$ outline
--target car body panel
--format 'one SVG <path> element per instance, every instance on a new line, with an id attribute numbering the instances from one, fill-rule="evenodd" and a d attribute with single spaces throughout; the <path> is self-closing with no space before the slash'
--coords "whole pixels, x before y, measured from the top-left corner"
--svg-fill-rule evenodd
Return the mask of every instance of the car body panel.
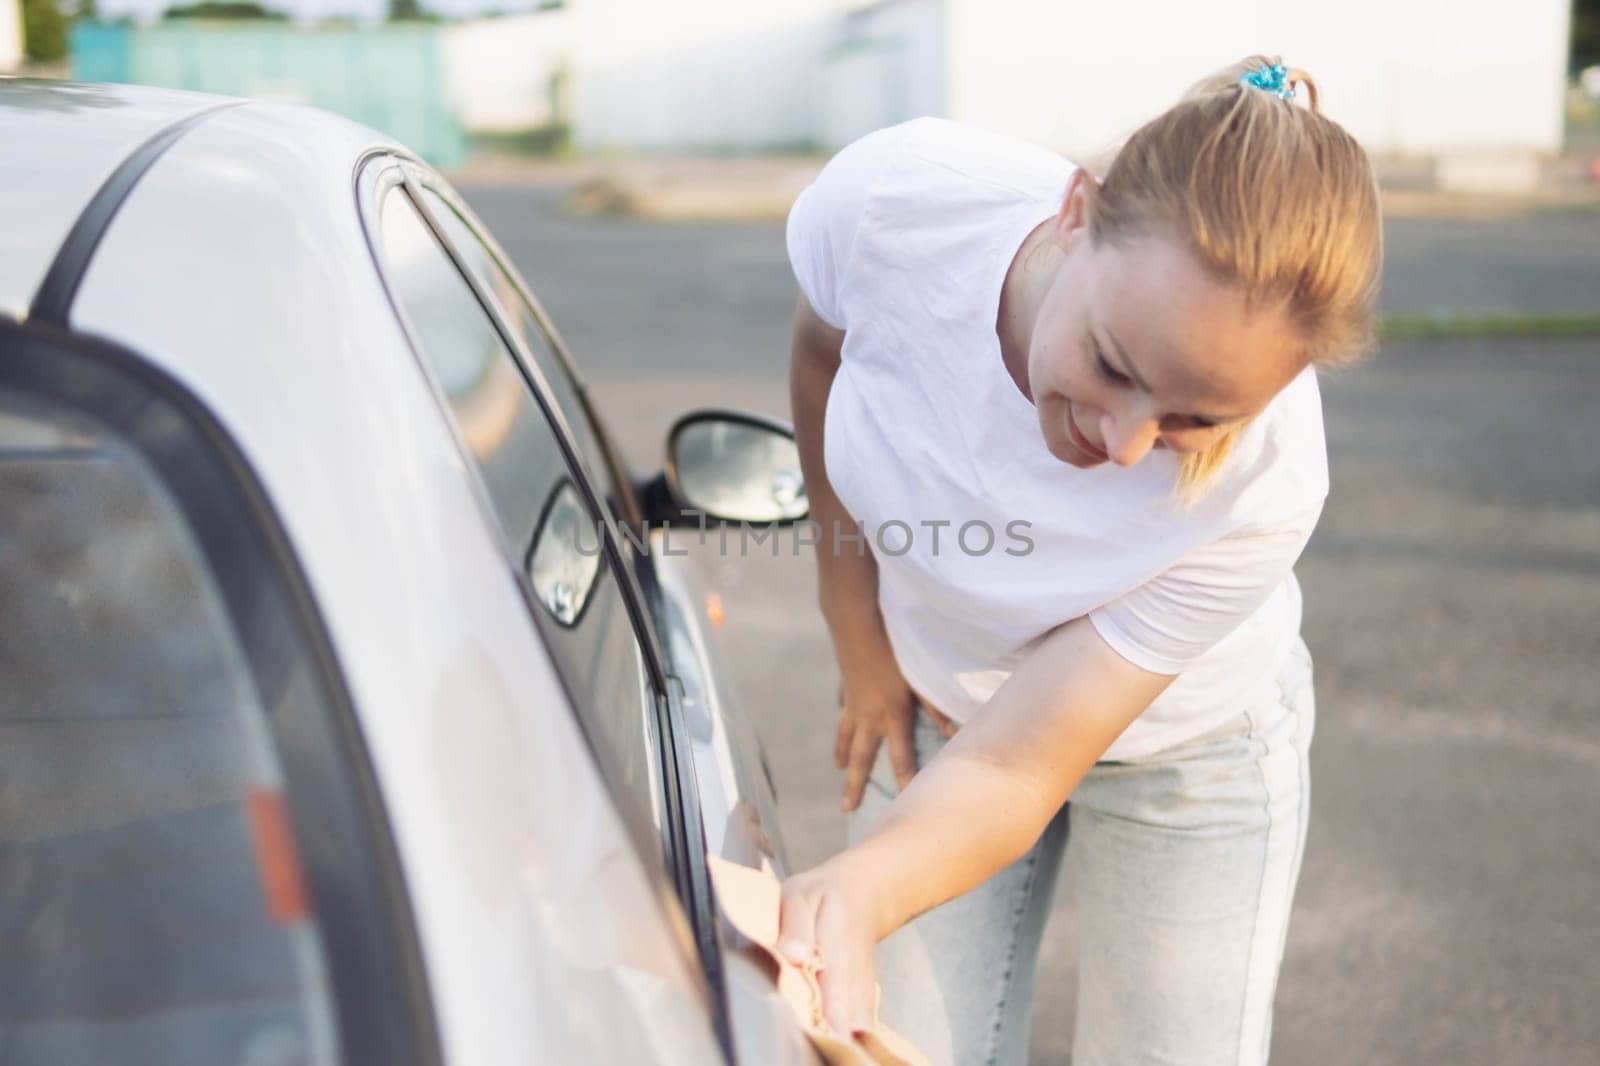
<path id="1" fill-rule="evenodd" d="M 0 203 L 0 313 L 23 317 L 52 259 L 85 205 L 120 163 L 144 141 L 166 125 L 226 101 L 213 96 L 115 85 L 92 85 L 0 78 L 0 187 L 7 191 Z"/>
<path id="2" fill-rule="evenodd" d="M 789 870 L 777 822 L 776 796 L 756 738 L 746 717 L 736 713 L 715 646 L 702 625 L 703 581 L 694 557 L 681 546 L 673 548 L 667 530 L 655 529 L 650 541 L 654 570 L 662 595 L 662 633 L 683 688 L 682 704 L 697 781 L 708 852 L 755 869 L 767 861 L 779 875 Z M 776 990 L 769 962 L 763 960 L 759 949 L 747 944 L 723 954 L 731 1036 L 740 1062 L 785 1066 L 816 1063 L 818 1053 L 796 1024 L 788 1004 Z M 726 940 L 739 939 L 730 928 L 722 930 Z"/>
<path id="3" fill-rule="evenodd" d="M 651 533 L 651 555 L 665 604 L 664 638 L 684 689 L 684 706 L 705 823 L 708 852 L 746 866 L 759 867 L 765 859 L 781 874 L 789 871 L 777 826 L 776 801 L 769 775 L 760 760 L 758 743 L 745 718 L 732 712 L 733 700 L 718 664 L 718 655 L 702 626 L 703 598 L 698 592 L 699 569 L 681 547 L 671 548 L 668 531 L 658 528 Z M 684 530 L 671 535 L 682 538 Z"/>
<path id="4" fill-rule="evenodd" d="M 507 563 L 503 545 L 390 305 L 361 227 L 354 188 L 356 165 L 369 150 L 395 147 L 355 124 L 293 105 L 253 104 L 218 113 L 190 129 L 145 174 L 106 231 L 71 313 L 72 328 L 108 336 L 144 354 L 195 392 L 232 434 L 273 500 L 318 600 L 361 720 L 414 904 L 448 1062 L 524 1063 L 531 1048 L 562 1061 L 713 1062 L 720 1054 L 708 1024 L 707 990 L 692 961 L 681 911 L 660 878 L 645 871 L 607 794 Z"/>

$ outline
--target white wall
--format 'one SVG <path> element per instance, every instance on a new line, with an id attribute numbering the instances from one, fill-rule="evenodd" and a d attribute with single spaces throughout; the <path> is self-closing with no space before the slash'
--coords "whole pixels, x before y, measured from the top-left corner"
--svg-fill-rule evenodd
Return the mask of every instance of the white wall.
<path id="1" fill-rule="evenodd" d="M 1130 0 L 1122 4 L 1027 0 L 947 0 L 948 97 L 950 117 L 1028 136 L 1086 161 L 1112 147 L 1141 123 L 1170 105 L 1193 81 L 1252 52 L 1276 53 L 1314 75 L 1323 91 L 1323 108 L 1375 153 L 1419 155 L 1514 151 L 1553 152 L 1560 148 L 1570 0 L 1523 0 L 1515 6 L 1494 0 L 1347 0 L 1332 6 L 1269 4 L 1244 0 Z"/>
<path id="2" fill-rule="evenodd" d="M 1127 0 L 1126 4 L 1061 0 L 572 0 L 577 36 L 573 81 L 574 131 L 581 146 L 659 149 L 759 148 L 813 142 L 833 147 L 872 127 L 928 112 L 1026 136 L 1087 162 L 1106 154 L 1137 126 L 1168 106 L 1195 80 L 1252 52 L 1276 53 L 1313 74 L 1323 89 L 1324 109 L 1376 154 L 1465 156 L 1557 152 L 1560 148 L 1571 0 L 1349 0 L 1321 7 L 1246 0 Z"/>
<path id="3" fill-rule="evenodd" d="M 884 0 L 856 9 L 838 21 L 838 32 L 821 57 L 816 131 L 820 145 L 837 148 L 874 129 L 924 115 L 941 115 L 945 113 L 944 0 Z"/>
<path id="4" fill-rule="evenodd" d="M 442 31 L 443 68 L 446 90 L 459 117 L 469 131 L 512 132 L 537 128 L 566 117 L 557 113 L 559 104 L 551 81 L 570 69 L 576 41 L 576 24 L 569 9 L 483 19 L 445 25 Z"/>
<path id="5" fill-rule="evenodd" d="M 0 73 L 8 73 L 16 71 L 20 65 L 23 53 L 22 48 L 20 0 L 0 0 Z"/>
<path id="6" fill-rule="evenodd" d="M 842 0 L 574 0 L 573 13 L 579 28 L 573 80 L 574 135 L 584 148 L 633 147 L 649 149 L 759 148 L 811 142 L 816 135 L 817 81 L 821 54 L 834 33 Z"/>

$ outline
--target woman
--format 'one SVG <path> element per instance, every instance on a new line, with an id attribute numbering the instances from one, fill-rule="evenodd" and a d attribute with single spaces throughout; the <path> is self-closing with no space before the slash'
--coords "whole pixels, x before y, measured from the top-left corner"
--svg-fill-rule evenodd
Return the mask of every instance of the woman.
<path id="1" fill-rule="evenodd" d="M 845 770 L 851 847 L 783 885 L 783 951 L 820 965 L 826 1017 L 842 1034 L 871 1027 L 875 976 L 882 986 L 881 1018 L 940 1062 L 1024 1062 L 1037 946 L 1063 852 L 1073 865 L 1079 945 L 1074 1064 L 1264 1062 L 1273 996 L 1304 838 L 1313 700 L 1293 566 L 1319 517 L 1328 482 L 1315 368 L 1350 360 L 1369 347 L 1382 248 L 1371 163 L 1345 131 L 1320 114 L 1310 78 L 1258 55 L 1205 81 L 1121 147 L 1102 183 L 1049 151 L 930 118 L 871 134 L 839 153 L 793 208 L 788 249 L 802 291 L 794 331 L 791 385 L 796 427 L 819 543 L 819 597 L 842 671 L 836 762 Z"/>

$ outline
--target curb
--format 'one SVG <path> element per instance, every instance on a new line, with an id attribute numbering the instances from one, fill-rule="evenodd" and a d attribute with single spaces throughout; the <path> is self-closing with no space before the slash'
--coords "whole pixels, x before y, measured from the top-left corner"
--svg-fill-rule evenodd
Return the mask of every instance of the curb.
<path id="1" fill-rule="evenodd" d="M 1378 329 L 1380 340 L 1436 340 L 1478 338 L 1567 338 L 1600 336 L 1600 314 L 1586 313 L 1531 314 L 1523 313 L 1476 313 L 1438 311 L 1422 313 L 1399 313 L 1381 316 Z"/>
<path id="2" fill-rule="evenodd" d="M 451 179 L 465 183 L 535 186 L 566 191 L 566 208 L 574 212 L 668 222 L 763 222 L 784 220 L 795 199 L 826 163 L 826 157 L 709 157 L 548 160 L 490 156 L 473 161 L 451 173 Z M 1489 220 L 1536 213 L 1600 212 L 1600 182 L 1551 181 L 1533 189 L 1511 192 L 1473 192 L 1442 190 L 1419 182 L 1416 175 L 1395 169 L 1381 187 L 1384 217 Z"/>

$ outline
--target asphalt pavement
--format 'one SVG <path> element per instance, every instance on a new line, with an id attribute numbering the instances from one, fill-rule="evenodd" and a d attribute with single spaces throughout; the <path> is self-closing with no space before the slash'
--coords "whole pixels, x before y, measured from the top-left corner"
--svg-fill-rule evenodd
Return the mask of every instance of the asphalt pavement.
<path id="1" fill-rule="evenodd" d="M 1483 339 L 1392 344 L 1365 365 L 1323 379 L 1333 485 L 1322 523 L 1298 568 L 1306 599 L 1305 635 L 1316 661 L 1318 715 L 1309 842 L 1278 993 L 1273 1062 L 1316 1066 L 1590 1064 L 1600 1057 L 1600 568 L 1600 338 L 1543 341 Z M 694 407 L 735 405 L 787 417 L 787 328 L 794 292 L 778 223 L 659 223 L 565 214 L 559 188 L 501 183 L 462 186 L 570 341 L 636 471 L 654 470 L 672 418 Z M 770 752 L 790 859 L 804 867 L 842 845 L 841 780 L 831 761 L 836 671 L 815 601 L 810 557 L 720 559 L 703 553 L 723 586 L 727 620 L 718 640 Z M 1386 311 L 1600 312 L 1600 212 L 1546 212 L 1472 219 L 1400 218 L 1387 227 Z M 1071 883 L 1064 883 L 1046 935 L 1034 1021 L 1035 1062 L 1064 1062 L 1070 1049 L 1074 979 Z"/>

